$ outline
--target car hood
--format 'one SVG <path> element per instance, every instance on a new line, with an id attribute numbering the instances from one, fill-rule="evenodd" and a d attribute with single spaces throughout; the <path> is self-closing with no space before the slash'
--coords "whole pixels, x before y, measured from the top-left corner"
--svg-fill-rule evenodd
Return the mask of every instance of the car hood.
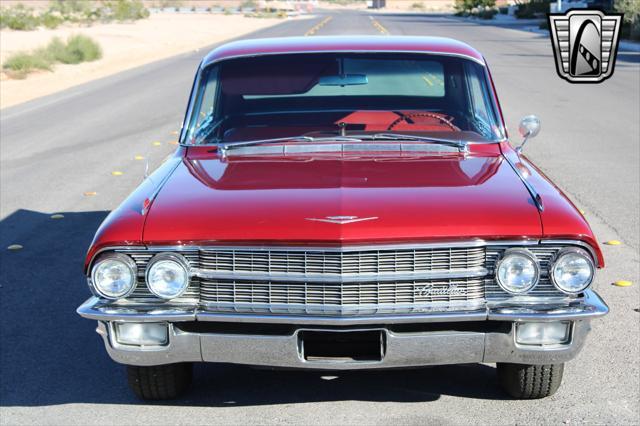
<path id="1" fill-rule="evenodd" d="M 147 213 L 142 239 L 148 244 L 181 244 L 235 242 L 304 243 L 397 242 L 481 238 L 506 238 L 541 237 L 540 216 L 525 187 L 501 155 L 437 155 L 398 157 L 323 156 L 291 158 L 250 157 L 225 159 L 210 154 L 202 156 L 185 156 L 164 184 Z"/>

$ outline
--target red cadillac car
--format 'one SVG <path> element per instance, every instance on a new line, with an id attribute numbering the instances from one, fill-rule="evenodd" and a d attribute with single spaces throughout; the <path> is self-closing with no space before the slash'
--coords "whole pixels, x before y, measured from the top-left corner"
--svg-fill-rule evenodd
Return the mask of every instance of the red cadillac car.
<path id="1" fill-rule="evenodd" d="M 109 215 L 99 229 L 86 257 L 85 272 L 93 296 L 78 308 L 79 315 L 96 321 L 110 358 L 128 366 L 128 381 L 137 396 L 147 399 L 175 398 L 189 387 L 194 362 L 230 363 L 274 367 L 336 370 L 411 367 L 465 363 L 497 363 L 498 382 L 514 398 L 539 398 L 554 394 L 561 382 L 564 363 L 575 357 L 585 342 L 591 319 L 607 314 L 608 307 L 591 287 L 596 269 L 604 267 L 604 259 L 588 223 L 568 198 L 519 151 L 509 139 L 486 59 L 470 46 L 452 39 L 417 37 L 312 37 L 238 41 L 216 48 L 203 59 L 197 72 L 176 152 Z M 521 121 L 520 132 L 525 141 L 539 133 L 540 121 L 531 115 Z"/>

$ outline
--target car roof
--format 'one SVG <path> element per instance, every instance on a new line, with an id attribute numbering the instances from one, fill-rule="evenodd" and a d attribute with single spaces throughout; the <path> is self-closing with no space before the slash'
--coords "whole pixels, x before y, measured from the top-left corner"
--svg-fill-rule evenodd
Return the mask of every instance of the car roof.
<path id="1" fill-rule="evenodd" d="M 406 36 L 314 36 L 310 37 L 293 37 L 250 39 L 236 41 L 224 44 L 210 51 L 201 62 L 203 67 L 213 63 L 233 58 L 267 55 L 302 53 L 361 52 L 393 52 L 438 54 L 464 57 L 485 65 L 484 57 L 476 50 L 467 44 L 451 38 Z"/>

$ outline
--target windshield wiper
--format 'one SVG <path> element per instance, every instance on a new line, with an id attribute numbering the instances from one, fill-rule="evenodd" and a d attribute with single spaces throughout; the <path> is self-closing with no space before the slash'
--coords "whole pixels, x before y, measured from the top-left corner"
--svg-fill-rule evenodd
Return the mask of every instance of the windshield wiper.
<path id="1" fill-rule="evenodd" d="M 454 147 L 464 152 L 467 152 L 467 143 L 462 140 L 455 140 L 403 134 L 389 133 L 378 133 L 370 135 L 335 136 L 321 137 L 313 137 L 304 135 L 269 139 L 265 139 L 223 143 L 219 143 L 219 149 L 223 158 L 226 156 L 227 151 L 237 148 L 265 144 L 285 142 L 324 142 L 328 141 L 343 142 L 362 142 L 366 140 L 391 140 L 396 141 L 400 140 L 417 141 L 432 144 L 437 144 Z"/>
<path id="2" fill-rule="evenodd" d="M 400 140 L 419 141 L 421 142 L 438 144 L 456 147 L 463 151 L 467 151 L 467 142 L 462 140 L 447 139 L 413 135 L 394 133 L 377 133 L 372 135 L 361 135 L 355 136 L 361 139 L 382 140 Z"/>
<path id="3" fill-rule="evenodd" d="M 301 135 L 301 136 L 286 137 L 269 139 L 254 140 L 235 142 L 231 142 L 223 144 L 219 144 L 219 149 L 223 157 L 225 156 L 227 151 L 235 148 L 272 143 L 287 142 L 323 142 L 327 141 L 348 142 L 362 142 L 363 140 L 358 137 L 341 136 L 321 137 L 314 137 Z"/>

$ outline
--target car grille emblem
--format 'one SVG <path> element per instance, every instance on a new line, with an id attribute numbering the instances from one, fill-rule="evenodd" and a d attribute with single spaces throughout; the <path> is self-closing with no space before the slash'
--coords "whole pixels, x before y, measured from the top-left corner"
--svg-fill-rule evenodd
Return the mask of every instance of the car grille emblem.
<path id="1" fill-rule="evenodd" d="M 599 10 L 571 10 L 565 14 L 548 14 L 549 24 L 555 58 L 557 71 L 560 77 L 572 83 L 599 83 L 610 77 L 613 73 L 618 46 L 620 23 L 622 18 L 622 14 L 605 14 Z"/>
<path id="2" fill-rule="evenodd" d="M 370 217 L 360 218 L 356 216 L 329 216 L 322 218 L 306 218 L 306 220 L 313 221 L 338 224 L 342 225 L 343 224 L 347 224 L 351 223 L 378 219 L 378 217 Z"/>

